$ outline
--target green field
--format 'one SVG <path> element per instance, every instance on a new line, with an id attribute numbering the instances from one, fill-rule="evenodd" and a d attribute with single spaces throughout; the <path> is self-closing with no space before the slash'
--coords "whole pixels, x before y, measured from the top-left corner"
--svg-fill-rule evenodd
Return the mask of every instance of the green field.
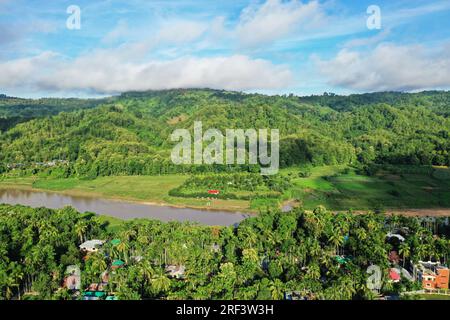
<path id="1" fill-rule="evenodd" d="M 446 295 L 430 294 L 423 294 L 415 296 L 420 300 L 443 300 L 448 301 L 450 300 L 450 296 Z"/>
<path id="2" fill-rule="evenodd" d="M 72 195 L 88 196 L 153 203 L 157 204 L 210 209 L 219 210 L 244 211 L 250 211 L 250 202 L 241 200 L 216 200 L 185 198 L 178 198 L 169 196 L 168 192 L 182 184 L 189 177 L 184 175 L 165 175 L 163 176 L 121 176 L 101 177 L 94 180 L 83 180 L 75 178 L 61 179 L 46 179 L 30 177 L 18 178 L 8 178 L 0 181 L 0 188 L 15 188 L 31 190 L 40 190 L 60 192 Z"/>
<path id="3" fill-rule="evenodd" d="M 319 205 L 323 205 L 330 209 L 337 210 L 364 210 L 440 208 L 450 208 L 450 172 L 448 168 L 434 168 L 432 174 L 422 172 L 395 174 L 391 172 L 380 172 L 373 176 L 365 176 L 356 174 L 355 170 L 346 168 L 342 166 L 312 167 L 310 176 L 302 179 L 298 175 L 299 169 L 294 168 L 282 170 L 281 174 L 291 174 L 293 186 L 286 191 L 280 199 L 228 200 L 209 200 L 205 198 L 190 198 L 172 197 L 168 195 L 169 191 L 181 185 L 189 177 L 185 175 L 146 176 L 125 176 L 101 177 L 94 180 L 82 180 L 74 178 L 64 179 L 48 179 L 31 177 L 19 178 L 4 178 L 0 183 L 0 188 L 18 188 L 55 191 L 75 195 L 89 195 L 95 197 L 101 197 L 154 203 L 166 205 L 183 206 L 221 210 L 242 211 L 255 211 L 270 206 L 280 206 L 283 201 L 295 199 L 306 209 L 312 209 Z"/>
<path id="4" fill-rule="evenodd" d="M 294 182 L 295 186 L 290 190 L 288 197 L 299 199 L 305 208 L 310 209 L 320 205 L 337 210 L 343 210 L 352 209 L 356 210 L 375 209 L 440 208 L 450 208 L 450 181 L 448 168 L 435 168 L 433 174 L 417 173 L 395 174 L 387 172 L 380 172 L 374 176 L 367 176 L 357 175 L 354 170 L 347 170 L 343 167 L 336 166 L 334 167 L 321 167 L 312 169 L 312 175 L 307 178 L 296 178 Z"/>

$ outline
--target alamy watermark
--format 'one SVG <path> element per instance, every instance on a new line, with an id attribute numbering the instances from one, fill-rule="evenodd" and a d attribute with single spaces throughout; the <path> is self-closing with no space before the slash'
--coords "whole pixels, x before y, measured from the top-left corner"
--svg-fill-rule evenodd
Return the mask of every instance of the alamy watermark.
<path id="1" fill-rule="evenodd" d="M 66 10 L 67 14 L 70 14 L 66 21 L 66 27 L 70 30 L 80 30 L 81 28 L 81 10 L 79 6 L 75 5 L 70 5 Z"/>
<path id="2" fill-rule="evenodd" d="M 381 290 L 382 284 L 382 272 L 380 267 L 376 265 L 372 265 L 367 268 L 366 273 L 369 274 L 366 284 L 369 290 L 375 291 L 378 292 Z"/>
<path id="3" fill-rule="evenodd" d="M 366 25 L 369 30 L 379 30 L 382 28 L 382 24 L 381 9 L 378 5 L 372 5 L 367 8 L 367 12 L 370 16 L 368 17 Z"/>
<path id="4" fill-rule="evenodd" d="M 261 164 L 261 175 L 274 175 L 278 173 L 279 167 L 279 129 L 270 129 L 270 139 L 268 139 L 269 129 L 232 129 L 226 129 L 225 136 L 219 129 L 209 129 L 203 133 L 203 129 L 202 122 L 198 121 L 194 123 L 194 133 L 192 138 L 190 131 L 186 129 L 178 129 L 173 132 L 171 136 L 171 142 L 179 142 L 173 149 L 171 155 L 171 159 L 173 163 L 178 165 L 187 164 L 213 164 L 242 165 L 247 164 L 254 165 Z M 205 148 L 203 143 L 209 143 Z M 224 144 L 227 150 L 224 153 Z M 270 145 L 270 156 L 268 151 Z"/>

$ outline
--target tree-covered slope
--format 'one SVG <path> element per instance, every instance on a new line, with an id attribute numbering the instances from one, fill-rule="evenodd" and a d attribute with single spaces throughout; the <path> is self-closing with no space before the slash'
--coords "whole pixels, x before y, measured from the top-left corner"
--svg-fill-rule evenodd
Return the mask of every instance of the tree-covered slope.
<path id="1" fill-rule="evenodd" d="M 413 94 L 391 93 L 377 93 L 345 97 L 332 95 L 306 97 L 286 96 L 270 96 L 204 89 L 190 90 L 175 90 L 127 93 L 103 101 L 102 105 L 85 111 L 86 101 L 80 104 L 80 110 L 64 112 L 51 116 L 44 113 L 43 117 L 16 125 L 0 135 L 0 160 L 4 170 L 12 167 L 30 170 L 41 170 L 35 167 L 35 162 L 45 162 L 57 159 L 71 161 L 64 168 L 65 175 L 151 174 L 194 170 L 194 168 L 174 166 L 170 161 L 170 152 L 173 145 L 169 138 L 175 128 L 192 129 L 195 121 L 202 121 L 204 130 L 214 127 L 223 131 L 228 128 L 262 128 L 279 129 L 281 134 L 281 165 L 286 166 L 310 163 L 314 165 L 359 163 L 366 164 L 374 163 L 444 165 L 449 165 L 450 142 L 448 138 L 450 133 L 450 92 L 428 92 Z M 201 171 L 213 169 L 202 167 Z"/>
<path id="2" fill-rule="evenodd" d="M 37 100 L 12 97 L 0 94 L 0 131 L 4 131 L 19 123 L 28 121 L 35 118 L 40 118 L 58 114 L 61 112 L 68 112 L 83 109 L 95 108 L 95 107 L 112 99 L 72 99 L 43 98 Z"/>

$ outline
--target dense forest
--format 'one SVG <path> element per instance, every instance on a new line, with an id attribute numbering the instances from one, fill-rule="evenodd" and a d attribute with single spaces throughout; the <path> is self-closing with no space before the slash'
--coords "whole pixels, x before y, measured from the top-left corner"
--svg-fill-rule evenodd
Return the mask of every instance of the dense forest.
<path id="1" fill-rule="evenodd" d="M 19 123 L 28 121 L 34 119 L 58 114 L 62 112 L 68 112 L 76 110 L 93 108 L 109 100 L 107 99 L 73 99 L 44 98 L 35 100 L 31 99 L 25 99 L 14 97 L 10 97 L 0 93 L 0 131 L 5 131 Z"/>
<path id="2" fill-rule="evenodd" d="M 101 100 L 85 100 L 57 99 L 29 100 L 5 98 L 0 99 L 0 115 L 9 123 L 0 135 L 0 171 L 16 170 L 24 174 L 39 173 L 62 177 L 74 176 L 87 177 L 114 175 L 150 175 L 183 172 L 213 172 L 254 170 L 248 167 L 210 166 L 176 166 L 170 162 L 170 152 L 173 145 L 169 135 L 177 128 L 192 129 L 194 121 L 203 121 L 203 128 L 216 128 L 223 131 L 228 128 L 266 128 L 279 129 L 281 136 L 281 165 L 285 167 L 309 164 L 316 166 L 323 165 L 348 164 L 364 166 L 376 164 L 432 165 L 450 165 L 450 159 L 450 96 L 450 92 L 394 93 L 379 93 L 345 96 L 330 94 L 306 97 L 288 96 L 270 96 L 204 89 L 179 90 L 126 93 L 119 96 Z M 56 160 L 60 165 L 44 165 Z M 34 118 L 25 122 L 24 117 Z"/>
<path id="3" fill-rule="evenodd" d="M 373 299 L 377 295 L 367 287 L 367 267 L 377 265 L 382 271 L 380 292 L 387 294 L 416 289 L 417 284 L 404 279 L 398 283 L 393 283 L 388 279 L 389 264 L 388 255 L 391 250 L 397 250 L 405 267 L 420 260 L 440 260 L 447 263 L 450 253 L 449 228 L 443 219 L 434 220 L 372 214 L 356 215 L 349 213 L 333 214 L 321 206 L 312 211 L 295 210 L 289 213 L 266 212 L 244 221 L 237 226 L 223 227 L 210 227 L 172 222 L 168 223 L 146 220 L 136 220 L 112 227 L 93 214 L 81 214 L 70 208 L 56 210 L 0 205 L 0 299 L 82 299 L 82 292 L 65 289 L 63 283 L 68 265 L 74 265 L 81 269 L 81 291 L 93 284 L 102 283 L 103 291 L 119 299 L 284 299 L 285 293 L 294 292 L 305 299 Z M 87 254 L 80 251 L 79 244 L 88 239 L 100 239 L 106 242 L 97 252 Z M 391 241 L 386 235 L 391 232 L 400 232 L 406 239 L 402 242 Z M 183 271 L 175 275 L 170 272 L 174 268 Z M 105 270 L 109 276 L 105 281 Z"/>

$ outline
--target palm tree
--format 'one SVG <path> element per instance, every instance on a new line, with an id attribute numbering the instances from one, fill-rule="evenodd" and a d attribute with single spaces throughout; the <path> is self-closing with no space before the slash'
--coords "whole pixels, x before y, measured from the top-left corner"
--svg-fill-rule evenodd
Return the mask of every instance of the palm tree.
<path id="1" fill-rule="evenodd" d="M 127 263 L 128 261 L 128 251 L 129 247 L 127 243 L 128 242 L 122 241 L 115 247 L 121 258 L 123 258 Z"/>
<path id="2" fill-rule="evenodd" d="M 344 239 L 339 231 L 340 230 L 335 230 L 335 228 L 332 228 L 331 230 L 331 234 L 329 237 L 329 241 L 333 246 L 335 250 L 336 254 L 339 254 L 339 247 L 343 245 Z"/>
<path id="3" fill-rule="evenodd" d="M 143 279 L 142 283 L 140 284 L 142 285 L 141 290 L 143 293 L 144 289 L 144 285 L 149 284 L 151 284 L 152 279 L 155 273 L 155 272 L 151 264 L 148 260 L 144 260 L 140 262 L 138 266 L 140 275 Z"/>
<path id="4" fill-rule="evenodd" d="M 277 279 L 276 279 L 272 281 L 271 282 L 269 288 L 271 292 L 272 299 L 276 300 L 280 300 L 283 299 L 285 290 L 285 286 L 283 282 L 281 280 Z"/>
<path id="5" fill-rule="evenodd" d="M 85 240 L 85 235 L 87 231 L 88 227 L 86 222 L 84 221 L 86 220 L 79 220 L 75 225 L 74 229 L 76 233 L 80 240 L 80 243 L 83 243 Z"/>
<path id="6" fill-rule="evenodd" d="M 170 279 L 166 276 L 162 270 L 158 270 L 153 276 L 151 280 L 152 288 L 157 293 L 163 292 L 167 292 L 170 288 L 171 283 Z"/>
<path id="7" fill-rule="evenodd" d="M 91 263 L 92 270 L 97 274 L 99 274 L 103 272 L 107 269 L 107 265 L 102 255 L 97 253 L 96 253 L 89 255 L 89 259 Z"/>
<path id="8" fill-rule="evenodd" d="M 16 264 L 15 264 L 13 269 L 11 272 L 11 276 L 16 287 L 17 287 L 19 300 L 21 299 L 21 294 L 20 285 L 23 279 L 24 275 L 24 274 L 20 266 Z"/>
<path id="9" fill-rule="evenodd" d="M 363 228 L 359 228 L 357 229 L 356 229 L 355 233 L 357 237 L 357 238 L 359 241 L 363 241 L 367 239 L 367 234 L 365 229 Z"/>
<path id="10" fill-rule="evenodd" d="M 248 248 L 252 248 L 255 243 L 256 245 L 257 241 L 257 236 L 255 232 L 249 227 L 243 227 L 243 228 L 239 230 L 241 240 L 243 243 L 243 247 Z"/>
<path id="11" fill-rule="evenodd" d="M 130 227 L 131 228 L 128 228 L 124 231 L 122 233 L 122 238 L 126 240 L 127 241 L 129 241 L 136 236 L 136 231 L 135 229 Z"/>
<path id="12" fill-rule="evenodd" d="M 309 279 L 316 280 L 320 279 L 321 274 L 319 265 L 316 264 L 316 263 L 312 263 L 308 266 L 307 270 L 306 275 Z"/>
<path id="13" fill-rule="evenodd" d="M 416 247 L 416 256 L 418 260 L 422 260 L 425 256 L 427 251 L 427 246 L 422 242 L 420 242 Z"/>
<path id="14" fill-rule="evenodd" d="M 5 292 L 5 296 L 7 300 L 9 300 L 13 297 L 14 293 L 13 288 L 18 288 L 19 286 L 19 285 L 14 278 L 15 277 L 9 276 L 7 278 L 6 276 L 6 281 L 4 282 Z"/>
<path id="15" fill-rule="evenodd" d="M 405 241 L 406 242 L 402 242 L 399 247 L 399 253 L 402 257 L 403 263 L 403 268 L 405 265 L 405 259 L 409 257 L 411 252 L 409 244 Z"/>

